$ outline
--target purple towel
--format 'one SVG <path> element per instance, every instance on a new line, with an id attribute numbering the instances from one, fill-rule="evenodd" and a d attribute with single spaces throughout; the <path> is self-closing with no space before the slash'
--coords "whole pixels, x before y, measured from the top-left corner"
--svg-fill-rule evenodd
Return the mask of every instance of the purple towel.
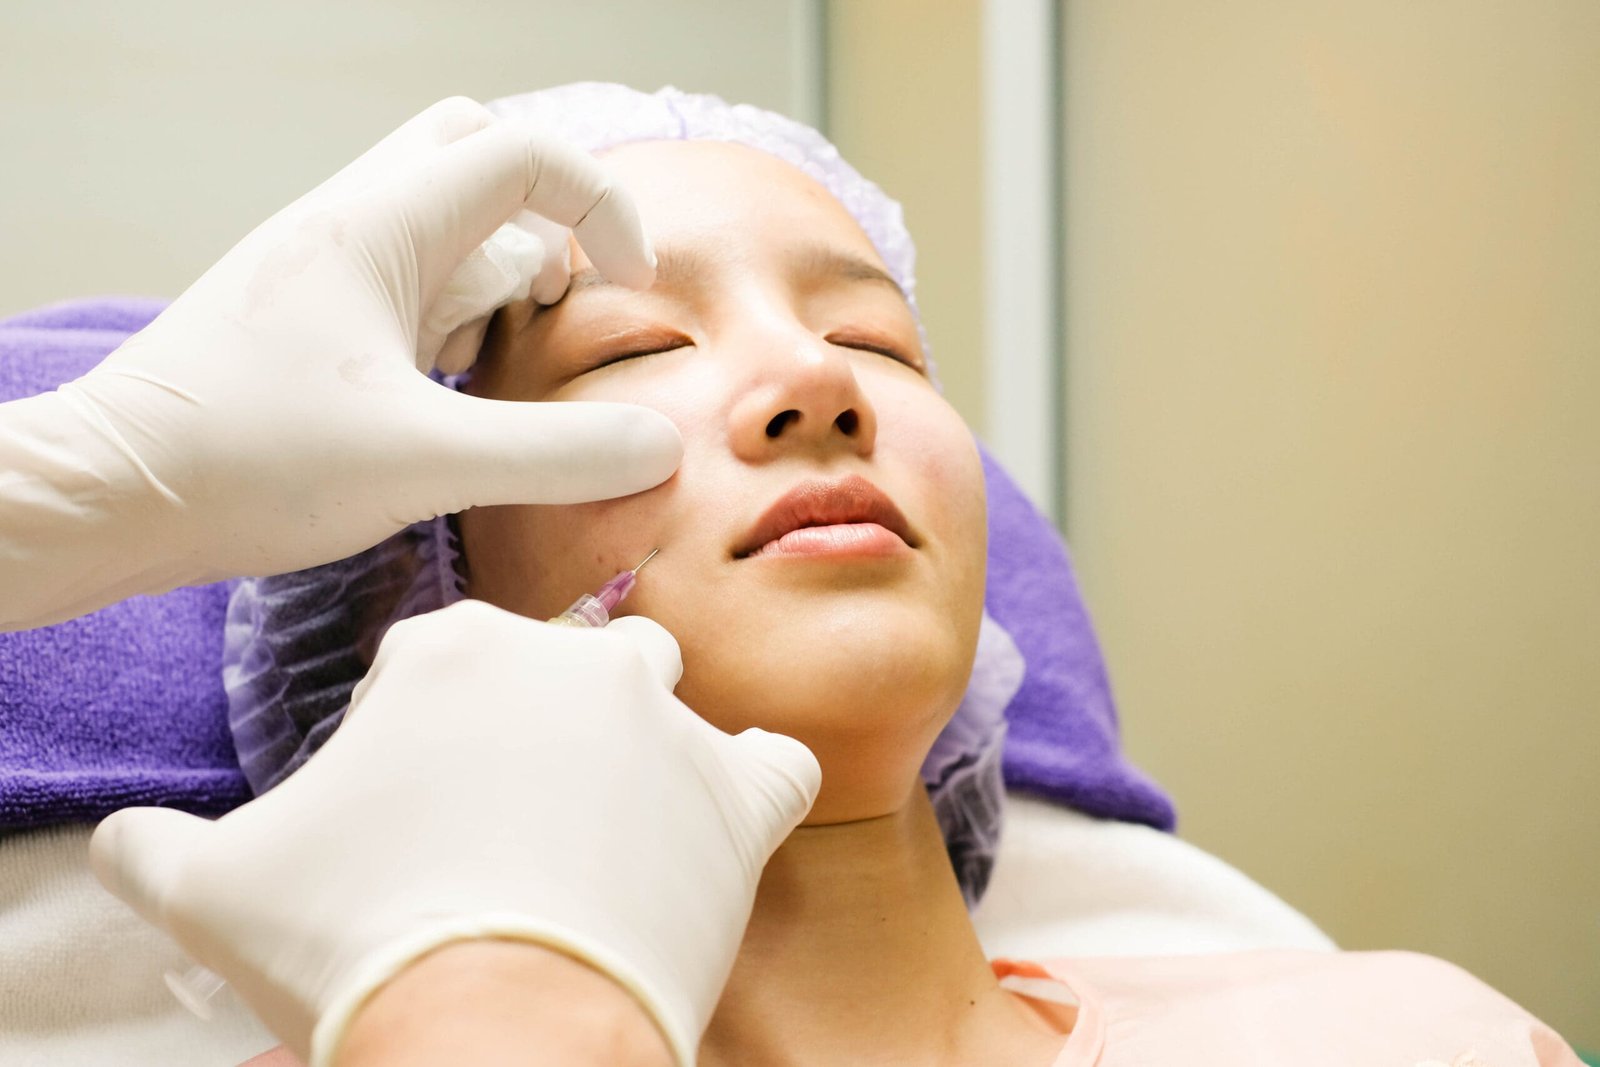
<path id="1" fill-rule="evenodd" d="M 229 589 L 223 583 L 128 600 L 86 617 L 39 630 L 0 635 L 0 829 L 94 820 L 128 804 L 161 804 L 216 815 L 247 800 L 251 794 L 234 754 L 220 674 L 223 622 Z M 1007 784 L 1098 816 L 1173 828 L 1173 807 L 1161 790 L 1123 759 L 1104 665 L 1060 538 L 986 454 L 990 529 L 988 611 L 1011 635 L 1027 663 L 1022 687 L 1009 706 L 1004 766 Z M 161 310 L 161 301 L 99 298 L 60 305 L 0 321 L 0 402 L 42 392 L 83 373 Z"/>
<path id="2" fill-rule="evenodd" d="M 177 590 L 161 597 L 136 597 L 85 617 L 33 631 L 0 634 L 0 829 L 94 820 L 127 805 L 167 805 L 206 815 L 219 814 L 247 800 L 251 793 L 235 758 L 220 679 L 221 637 L 229 589 L 221 584 Z M 80 301 L 35 311 L 0 322 L 0 403 L 45 391 L 86 371 L 160 311 L 162 301 L 126 299 Z"/>
<path id="3" fill-rule="evenodd" d="M 1073 573 L 1066 548 L 1048 520 L 1043 517 L 985 450 L 983 454 L 989 510 L 989 543 L 986 606 L 990 614 L 1011 636 L 1026 662 L 1023 684 L 1005 711 L 1008 725 L 1003 768 L 1008 786 L 1062 803 L 1091 815 L 1141 823 L 1169 831 L 1175 827 L 1175 810 L 1165 793 L 1122 756 L 1116 714 L 1104 662 Z"/>

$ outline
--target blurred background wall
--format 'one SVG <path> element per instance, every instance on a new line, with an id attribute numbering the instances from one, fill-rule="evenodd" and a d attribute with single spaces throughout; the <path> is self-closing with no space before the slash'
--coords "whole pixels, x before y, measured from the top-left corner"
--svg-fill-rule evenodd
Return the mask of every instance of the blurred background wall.
<path id="1" fill-rule="evenodd" d="M 1066 532 L 1110 662 L 1131 754 L 1177 796 L 1183 835 L 1246 870 L 1354 948 L 1407 947 L 1455 959 L 1591 1049 L 1600 1038 L 1600 390 L 1600 7 L 1589 0 L 1353 0 L 1337 5 L 1250 0 L 1068 0 L 1060 5 Z M 173 295 L 247 230 L 430 101 L 457 92 L 483 98 L 580 77 L 702 88 L 824 122 L 847 156 L 903 202 L 921 251 L 919 294 L 948 395 L 979 432 L 986 431 L 981 0 L 651 0 L 478 2 L 443 10 L 420 0 L 363 0 L 330 6 L 295 0 L 197 22 L 195 3 L 61 5 L 15 0 L 0 15 L 0 138 L 7 166 L 0 206 L 0 312 L 103 291 Z"/>
<path id="2" fill-rule="evenodd" d="M 1063 18 L 1067 530 L 1108 657 L 1131 754 L 1176 795 L 1183 836 L 1237 864 L 1306 912 L 1347 948 L 1415 948 L 1459 962 L 1587 1048 L 1600 1048 L 1600 149 L 1600 6 L 1589 0 L 1349 0 L 1336 4 L 1248 0 L 1068 0 Z"/>
<path id="3" fill-rule="evenodd" d="M 0 199 L 0 314 L 71 296 L 114 292 L 174 296 L 256 224 L 328 176 L 413 114 L 440 98 L 461 93 L 480 100 L 577 79 L 618 80 L 649 89 L 670 82 L 814 119 L 820 86 L 818 5 L 800 0 L 612 0 L 584 5 L 548 0 L 474 0 L 445 7 L 423 0 L 296 0 L 224 9 L 187 0 L 141 2 L 8 0 L 0 10 L 0 138 L 6 195 Z"/>

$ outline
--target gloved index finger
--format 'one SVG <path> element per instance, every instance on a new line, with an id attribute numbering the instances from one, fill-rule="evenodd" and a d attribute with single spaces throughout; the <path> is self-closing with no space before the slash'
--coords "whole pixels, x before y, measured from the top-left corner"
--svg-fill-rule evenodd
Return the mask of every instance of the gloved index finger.
<path id="1" fill-rule="evenodd" d="M 631 197 L 612 181 L 600 162 L 571 144 L 530 130 L 526 124 L 500 121 L 438 149 L 426 162 L 394 179 L 386 190 L 368 197 L 352 208 L 375 248 L 392 246 L 389 255 L 415 255 L 422 308 L 431 307 L 460 263 L 521 208 L 572 228 L 597 269 L 609 280 L 633 287 L 647 287 L 654 279 L 654 258 Z M 409 239 L 402 245 L 394 240 L 402 235 Z"/>
<path id="2" fill-rule="evenodd" d="M 609 281 L 640 290 L 653 284 L 656 264 L 654 253 L 644 230 L 635 202 L 623 187 L 615 183 L 598 160 L 569 144 L 520 127 L 530 143 L 535 176 L 526 201 L 527 209 L 572 229 L 574 236 L 598 271 Z"/>

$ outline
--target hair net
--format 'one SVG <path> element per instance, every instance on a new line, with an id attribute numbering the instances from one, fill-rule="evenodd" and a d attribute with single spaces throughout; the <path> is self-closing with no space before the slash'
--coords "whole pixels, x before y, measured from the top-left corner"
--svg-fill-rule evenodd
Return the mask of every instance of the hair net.
<path id="1" fill-rule="evenodd" d="M 225 632 L 224 681 L 239 761 L 256 793 L 271 788 L 307 760 L 336 728 L 387 627 L 404 618 L 448 605 L 464 596 L 459 540 L 448 517 L 422 522 L 357 556 L 308 570 L 241 582 L 232 595 Z M 711 140 L 737 142 L 779 157 L 819 182 L 848 210 L 873 244 L 914 310 L 914 248 L 899 205 L 842 159 L 837 149 L 816 131 L 772 112 L 667 88 L 650 95 L 614 84 L 579 83 L 496 100 L 487 106 L 498 115 L 526 119 L 591 151 L 644 140 Z M 1023 679 L 1023 659 L 1006 633 L 985 615 L 971 684 L 963 702 L 929 753 L 921 770 L 968 906 L 975 905 L 987 884 L 999 838 L 1004 790 L 1001 763 L 1005 708 Z"/>

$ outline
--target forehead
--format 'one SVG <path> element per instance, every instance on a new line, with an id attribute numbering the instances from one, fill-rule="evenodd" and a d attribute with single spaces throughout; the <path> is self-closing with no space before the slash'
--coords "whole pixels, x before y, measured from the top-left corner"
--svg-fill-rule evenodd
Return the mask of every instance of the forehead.
<path id="1" fill-rule="evenodd" d="M 801 239 L 839 245 L 881 262 L 869 239 L 846 209 L 821 184 L 788 163 L 762 151 L 741 144 L 709 141 L 649 141 L 620 146 L 601 153 L 607 167 L 637 201 L 647 233 L 656 245 L 699 240 L 731 241 L 740 235 L 767 242 Z"/>

